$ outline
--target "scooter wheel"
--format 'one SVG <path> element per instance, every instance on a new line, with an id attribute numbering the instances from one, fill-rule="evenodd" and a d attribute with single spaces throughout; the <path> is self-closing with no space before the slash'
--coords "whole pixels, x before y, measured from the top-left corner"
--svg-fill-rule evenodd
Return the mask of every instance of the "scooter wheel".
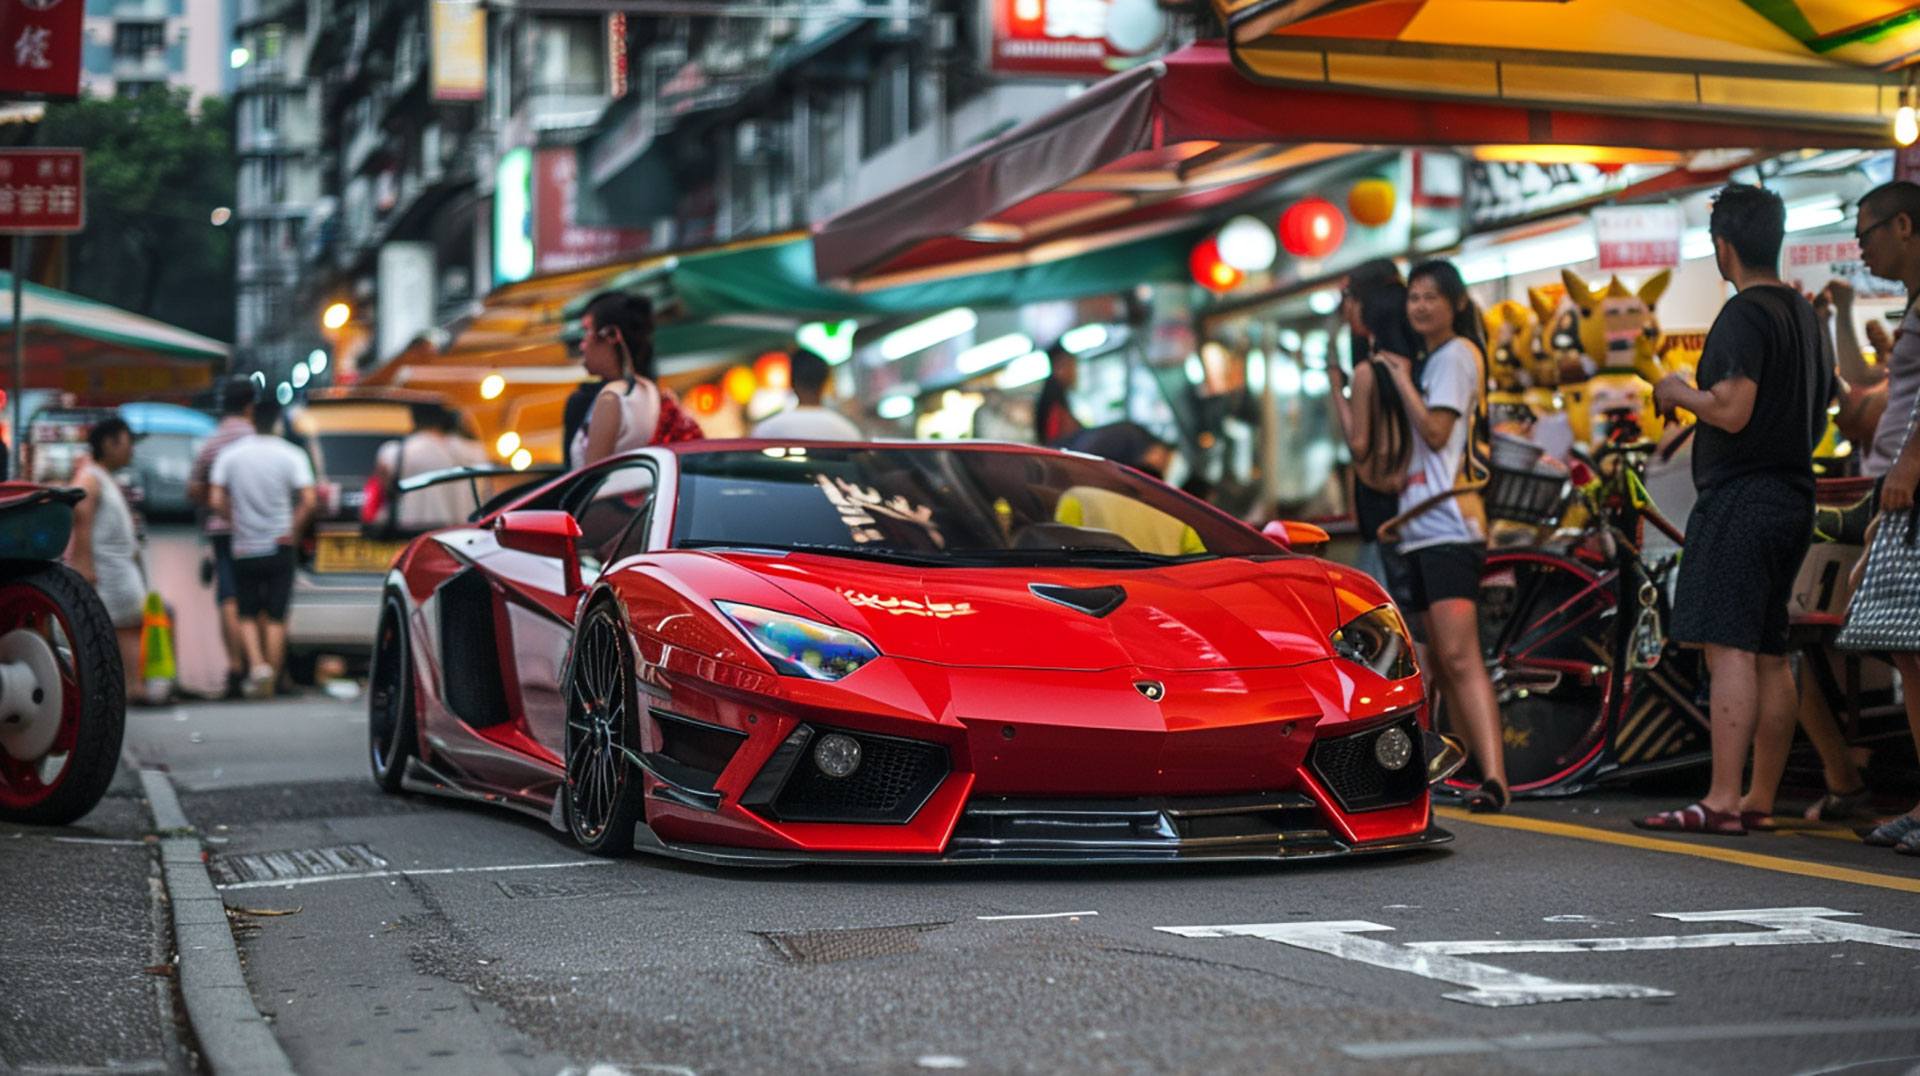
<path id="1" fill-rule="evenodd" d="M 125 679 L 118 643 L 109 615 L 94 590 L 77 572 L 57 563 L 0 561 L 0 677 L 0 787 L 0 821 L 62 826 L 89 812 L 105 793 L 118 765 L 125 720 Z"/>

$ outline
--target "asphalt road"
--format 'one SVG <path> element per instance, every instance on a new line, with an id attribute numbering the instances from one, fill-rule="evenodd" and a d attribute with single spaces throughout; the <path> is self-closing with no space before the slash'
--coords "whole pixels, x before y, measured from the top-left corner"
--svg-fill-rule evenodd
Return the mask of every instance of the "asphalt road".
<path id="1" fill-rule="evenodd" d="M 1070 870 L 725 870 L 651 859 L 590 860 L 537 820 L 448 801 L 379 795 L 363 772 L 364 716 L 357 705 L 318 697 L 267 704 L 206 704 L 130 715 L 128 754 L 171 775 L 231 911 L 254 999 L 300 1073 L 889 1073 L 949 1069 L 994 1073 L 1468 1072 L 1473 1073 L 1908 1073 L 1920 1066 L 1920 861 L 1861 846 L 1839 828 L 1733 840 L 1657 842 L 1624 823 L 1647 802 L 1616 795 L 1526 805 L 1497 823 L 1448 818 L 1459 839 L 1444 850 L 1391 859 L 1288 866 Z M 163 1033 L 165 996 L 136 965 L 152 962 L 152 887 L 130 798 L 118 797 L 68 832 L 0 833 L 0 870 L 10 879 L 85 868 L 58 908 L 33 907 L 11 883 L 0 902 L 68 929 L 69 939 L 10 927 L 0 955 L 6 1022 L 0 1025 L 0 1069 L 180 1071 L 194 1060 Z M 37 989 L 56 953 L 117 970 L 112 993 Z M 115 1051 L 95 1041 L 93 1017 L 63 1032 L 72 1006 L 107 1015 Z M 61 837 L 127 841 L 123 844 L 54 843 Z M 1675 920 L 1664 913 L 1749 913 Z"/>

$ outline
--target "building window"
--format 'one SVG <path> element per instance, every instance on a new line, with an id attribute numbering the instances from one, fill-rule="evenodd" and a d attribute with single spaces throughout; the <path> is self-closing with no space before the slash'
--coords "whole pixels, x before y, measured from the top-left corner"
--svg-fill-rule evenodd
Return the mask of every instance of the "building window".
<path id="1" fill-rule="evenodd" d="M 890 57 L 877 63 L 862 92 L 862 131 L 861 152 L 863 158 L 871 157 L 891 145 L 899 135 L 897 118 L 903 103 L 900 99 L 899 62 Z"/>
<path id="2" fill-rule="evenodd" d="M 140 60 L 163 53 L 165 48 L 163 23 L 121 21 L 115 25 L 113 49 L 115 60 Z"/>
<path id="3" fill-rule="evenodd" d="M 166 83 L 160 80 L 137 80 L 121 79 L 115 81 L 115 95 L 122 98 L 132 98 L 165 91 Z"/>
<path id="4" fill-rule="evenodd" d="M 607 84 L 606 65 L 607 56 L 603 44 L 603 19 L 597 15 L 571 17 L 541 17 L 536 20 L 530 69 L 530 92 L 537 98 L 605 97 Z"/>
<path id="5" fill-rule="evenodd" d="M 807 182 L 810 189 L 818 189 L 838 180 L 842 174 L 845 149 L 845 110 L 843 97 L 836 93 L 817 93 L 810 96 L 807 114 Z"/>

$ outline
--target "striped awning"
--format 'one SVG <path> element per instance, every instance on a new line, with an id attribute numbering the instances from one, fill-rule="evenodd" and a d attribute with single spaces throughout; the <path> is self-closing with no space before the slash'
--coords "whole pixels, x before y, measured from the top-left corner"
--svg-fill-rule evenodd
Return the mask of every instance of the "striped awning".
<path id="1" fill-rule="evenodd" d="M 1758 126 L 1811 125 L 1860 134 L 1863 144 L 1886 145 L 1908 65 L 1920 58 L 1920 4 L 1887 0 L 1216 0 L 1238 68 L 1257 83 L 1672 116 L 1706 114 L 1722 120 L 1742 118 Z"/>

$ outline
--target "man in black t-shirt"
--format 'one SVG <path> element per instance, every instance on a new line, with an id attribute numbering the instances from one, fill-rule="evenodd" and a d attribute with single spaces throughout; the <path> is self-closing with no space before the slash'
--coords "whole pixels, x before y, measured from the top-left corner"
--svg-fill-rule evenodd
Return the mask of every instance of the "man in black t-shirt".
<path id="1" fill-rule="evenodd" d="M 1682 407 L 1699 417 L 1692 470 L 1700 496 L 1689 518 L 1669 635 L 1678 642 L 1704 646 L 1711 680 L 1712 783 L 1698 804 L 1635 821 L 1642 828 L 1743 836 L 1742 777 L 1757 725 L 1793 725 L 1796 691 L 1788 661 L 1788 606 L 1795 578 L 1811 543 L 1815 500 L 1812 455 L 1825 430 L 1826 409 L 1835 387 L 1831 368 L 1821 361 L 1820 322 L 1806 299 L 1777 276 L 1786 210 L 1778 194 L 1757 187 L 1730 183 L 1715 198 L 1709 225 L 1721 274 L 1738 289 L 1715 320 L 1697 368 L 1697 387 L 1672 374 L 1654 387 L 1654 406 L 1665 417 Z"/>

